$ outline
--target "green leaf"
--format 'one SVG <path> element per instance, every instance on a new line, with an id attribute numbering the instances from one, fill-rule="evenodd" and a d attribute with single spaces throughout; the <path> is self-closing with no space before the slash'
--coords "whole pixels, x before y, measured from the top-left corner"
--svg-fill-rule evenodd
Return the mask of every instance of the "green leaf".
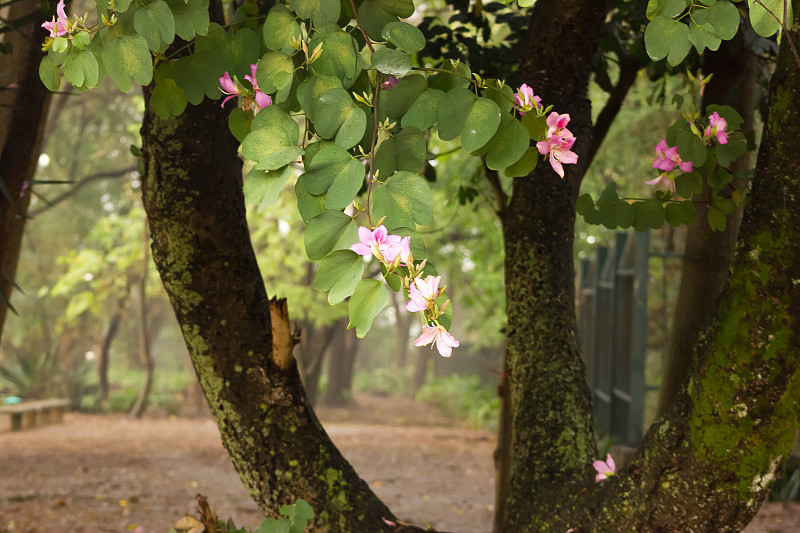
<path id="1" fill-rule="evenodd" d="M 185 92 L 178 86 L 173 78 L 165 78 L 158 80 L 151 94 L 150 104 L 158 116 L 163 119 L 180 115 L 184 110 L 188 102 Z M 235 111 L 244 112 L 237 108 Z"/>
<path id="2" fill-rule="evenodd" d="M 696 168 L 702 167 L 707 158 L 707 148 L 699 137 L 692 132 L 689 125 L 684 121 L 680 121 L 680 125 L 676 130 L 675 144 L 677 145 L 679 155 L 683 161 L 691 161 Z"/>
<path id="3" fill-rule="evenodd" d="M 69 40 L 64 37 L 55 37 L 51 46 L 51 50 L 56 53 L 62 53 L 66 52 L 69 47 Z"/>
<path id="4" fill-rule="evenodd" d="M 385 139 L 378 147 L 374 161 L 374 168 L 378 173 L 378 179 L 384 181 L 398 170 L 403 170 L 413 172 L 418 172 L 424 163 L 427 153 L 427 144 L 424 136 L 421 131 L 413 126 L 403 130 L 394 137 Z"/>
<path id="5" fill-rule="evenodd" d="M 375 41 L 379 41 L 383 40 L 382 32 L 383 28 L 389 24 L 399 22 L 398 17 L 388 12 L 380 7 L 372 0 L 366 0 L 358 7 L 358 20 L 370 38 Z"/>
<path id="6" fill-rule="evenodd" d="M 254 168 L 247 174 L 244 184 L 244 192 L 245 200 L 248 205 L 256 205 L 260 204 L 259 212 L 263 212 L 268 207 L 276 200 L 280 192 L 292 174 L 291 166 L 287 165 L 275 171 L 265 171 Z"/>
<path id="7" fill-rule="evenodd" d="M 784 19 L 784 0 L 761 0 L 759 4 L 754 0 L 748 0 L 749 14 L 751 24 L 755 32 L 764 37 L 770 37 L 781 30 L 781 22 L 785 23 L 786 20 L 793 21 L 793 16 L 792 3 L 788 1 L 787 8 L 786 19 Z M 764 8 L 761 3 L 765 6 Z"/>
<path id="8" fill-rule="evenodd" d="M 583 216 L 594 209 L 594 203 L 590 194 L 586 193 L 580 195 L 576 202 L 575 210 L 577 214 Z"/>
<path id="9" fill-rule="evenodd" d="M 309 521 L 314 518 L 314 512 L 310 505 L 304 499 L 298 499 L 295 504 L 282 506 L 279 512 L 284 516 L 288 517 L 292 524 L 292 529 L 291 533 L 304 533 L 308 526 Z"/>
<path id="10" fill-rule="evenodd" d="M 76 88 L 89 88 L 96 87 L 99 82 L 99 66 L 96 57 L 91 51 L 78 49 L 73 47 L 67 55 L 66 60 L 63 66 L 64 74 L 68 82 Z"/>
<path id="11" fill-rule="evenodd" d="M 152 81 L 153 73 L 153 63 L 147 41 L 142 36 L 124 35 L 118 38 L 105 42 L 102 51 L 102 58 L 105 68 L 110 76 L 121 92 L 129 92 L 131 85 L 131 78 L 140 85 L 147 85 Z"/>
<path id="12" fill-rule="evenodd" d="M 614 204 L 614 211 L 616 223 L 616 226 L 622 229 L 626 229 L 632 226 L 635 218 L 635 211 L 632 205 L 622 199 L 621 199 Z"/>
<path id="13" fill-rule="evenodd" d="M 510 112 L 513 106 L 514 94 L 514 90 L 508 85 L 504 85 L 498 89 L 499 81 L 490 79 L 491 80 L 486 80 L 487 87 L 484 91 L 484 97 L 488 98 L 496 103 L 502 112 L 506 113 Z"/>
<path id="14" fill-rule="evenodd" d="M 738 30 L 740 19 L 739 11 L 732 3 L 724 2 L 717 2 L 710 6 L 707 12 L 708 21 L 713 27 L 716 33 L 721 39 L 726 40 L 733 39 Z"/>
<path id="15" fill-rule="evenodd" d="M 436 89 L 428 89 L 420 95 L 408 109 L 402 117 L 401 124 L 403 128 L 411 127 L 415 127 L 423 131 L 435 124 L 438 118 L 440 104 L 445 94 L 444 92 Z"/>
<path id="16" fill-rule="evenodd" d="M 384 224 L 390 231 L 398 227 L 409 227 L 413 228 L 415 223 L 422 225 L 430 225 L 433 221 L 433 211 L 432 198 L 429 187 L 426 181 L 418 175 L 407 171 L 401 171 L 392 176 L 383 184 L 378 186 L 373 192 L 373 216 L 377 219 L 385 217 Z"/>
<path id="17" fill-rule="evenodd" d="M 332 306 L 351 296 L 362 277 L 365 263 L 362 257 L 350 250 L 338 250 L 325 257 L 321 261 L 315 278 L 314 289 L 322 291 L 330 291 L 328 295 L 328 301 Z"/>
<path id="18" fill-rule="evenodd" d="M 134 16 L 134 27 L 136 31 L 140 36 L 144 37 L 150 50 L 159 51 L 162 47 L 162 43 L 167 46 L 173 42 L 175 35 L 175 21 L 172 12 L 166 2 L 162 0 L 155 0 L 150 3 L 137 9 Z"/>
<path id="19" fill-rule="evenodd" d="M 79 49 L 83 49 L 89 45 L 91 41 L 91 35 L 86 31 L 79 31 L 73 36 L 72 40 L 72 44 Z"/>
<path id="20" fill-rule="evenodd" d="M 167 3 L 174 17 L 175 29 L 175 33 L 183 40 L 190 41 L 197 35 L 203 36 L 208 34 L 209 28 L 209 0 L 166 0 Z"/>
<path id="21" fill-rule="evenodd" d="M 357 241 L 355 222 L 346 214 L 337 210 L 327 210 L 308 221 L 304 238 L 306 253 L 310 260 L 320 260 L 334 250 L 342 248 L 347 248 Z"/>
<path id="22" fill-rule="evenodd" d="M 470 86 L 470 81 L 472 78 L 472 73 L 468 66 L 462 62 L 457 62 L 454 67 L 453 61 L 448 61 L 441 67 L 444 71 L 431 78 L 431 87 L 437 89 L 448 92 L 455 88 L 465 88 Z"/>
<path id="23" fill-rule="evenodd" d="M 702 177 L 696 170 L 689 173 L 684 173 L 677 176 L 675 178 L 676 193 L 680 196 L 687 199 L 691 198 L 692 194 L 702 192 Z"/>
<path id="24" fill-rule="evenodd" d="M 318 59 L 312 64 L 311 68 L 316 74 L 337 77 L 341 82 L 343 88 L 347 89 L 351 87 L 360 72 L 358 65 L 358 56 L 355 42 L 349 34 L 341 30 L 323 34 L 317 34 L 308 45 L 309 50 L 315 49 L 317 45 L 322 44 L 322 52 Z"/>
<path id="25" fill-rule="evenodd" d="M 739 113 L 733 108 L 727 105 L 709 105 L 706 110 L 709 116 L 716 111 L 720 116 L 726 120 L 727 126 L 726 130 L 738 130 L 743 122 L 743 119 Z"/>
<path id="26" fill-rule="evenodd" d="M 413 0 L 373 0 L 377 6 L 387 12 L 402 18 L 407 18 L 412 16 L 415 10 Z"/>
<path id="27" fill-rule="evenodd" d="M 380 281 L 372 279 L 360 280 L 357 285 L 348 305 L 349 320 L 348 329 L 355 327 L 357 337 L 362 338 L 368 333 L 372 325 L 373 320 L 380 312 L 385 307 L 389 304 L 389 295 L 386 289 Z"/>
<path id="28" fill-rule="evenodd" d="M 385 74 L 399 77 L 403 76 L 410 71 L 413 65 L 411 56 L 401 51 L 385 47 L 375 51 L 372 56 L 372 65 L 379 71 Z"/>
<path id="29" fill-rule="evenodd" d="M 325 23 L 334 23 L 338 20 L 340 13 L 340 4 L 338 0 L 290 0 L 289 4 L 289 8 L 297 14 L 301 19 L 313 19 L 314 26 L 319 26 Z"/>
<path id="30" fill-rule="evenodd" d="M 341 146 L 335 144 L 331 144 L 322 148 L 313 158 L 305 175 L 305 186 L 309 193 L 316 195 L 326 194 L 325 205 L 327 209 L 343 209 L 349 205 L 355 197 L 364 182 L 365 169 L 362 163 L 353 157 Z"/>
<path id="31" fill-rule="evenodd" d="M 379 118 L 382 122 L 387 117 L 394 121 L 404 116 L 427 89 L 427 83 L 425 77 L 420 75 L 410 75 L 402 78 L 392 90 L 382 90 L 379 97 L 378 110 Z"/>
<path id="32" fill-rule="evenodd" d="M 279 50 L 288 55 L 295 51 L 291 41 L 300 37 L 301 32 L 298 24 L 289 10 L 281 4 L 277 4 L 269 11 L 263 26 L 263 36 L 264 42 L 268 49 L 273 50 Z"/>
<path id="33" fill-rule="evenodd" d="M 529 147 L 521 159 L 506 169 L 505 172 L 506 177 L 511 178 L 528 176 L 537 166 L 540 155 L 535 147 Z"/>
<path id="34" fill-rule="evenodd" d="M 645 45 L 648 54 L 655 62 L 666 57 L 669 64 L 674 66 L 680 63 L 687 55 L 691 46 L 689 39 L 689 30 L 688 26 L 678 21 L 662 16 L 657 16 L 648 25 L 645 31 Z"/>
<path id="35" fill-rule="evenodd" d="M 251 115 L 240 108 L 232 110 L 228 118 L 228 123 L 229 129 L 236 139 L 241 143 L 250 132 L 252 128 L 252 119 Z"/>
<path id="36" fill-rule="evenodd" d="M 740 156 L 746 152 L 747 148 L 747 142 L 745 137 L 740 131 L 736 131 L 728 135 L 728 143 L 724 144 L 717 144 L 714 148 L 714 150 L 718 163 L 724 167 L 730 167 L 733 162 Z"/>
<path id="37" fill-rule="evenodd" d="M 696 208 L 693 202 L 689 200 L 685 200 L 678 204 L 680 209 L 682 223 L 686 225 L 692 224 L 696 216 Z"/>
<path id="38" fill-rule="evenodd" d="M 683 224 L 683 218 L 680 206 L 680 204 L 672 203 L 667 203 L 665 206 L 665 218 L 667 223 L 671 226 L 677 228 Z"/>
<path id="39" fill-rule="evenodd" d="M 500 124 L 502 114 L 496 103 L 489 99 L 485 98 L 478 98 L 473 104 L 469 110 L 461 132 L 461 144 L 463 149 L 467 151 L 472 152 L 481 148 L 489 142 L 497 131 Z"/>
<path id="40" fill-rule="evenodd" d="M 269 51 L 259 59 L 256 77 L 259 86 L 262 92 L 271 94 L 287 88 L 291 85 L 292 78 L 294 71 L 294 65 L 292 59 L 285 54 L 279 51 Z"/>
<path id="41" fill-rule="evenodd" d="M 418 28 L 406 22 L 401 21 L 388 23 L 382 30 L 382 37 L 387 41 L 392 43 L 399 49 L 410 54 L 421 51 L 425 47 L 426 41 L 424 35 Z"/>
<path id="42" fill-rule="evenodd" d="M 357 106 L 347 91 L 336 87 L 326 92 L 312 102 L 311 109 L 307 111 L 312 122 L 319 136 L 326 139 L 335 138 L 335 142 L 346 149 L 353 147 L 362 139 L 366 126 L 366 115 L 363 109 Z"/>
<path id="43" fill-rule="evenodd" d="M 724 214 L 717 209 L 712 206 L 708 206 L 707 211 L 707 218 L 709 226 L 713 231 L 724 231 L 726 227 L 727 220 Z"/>
<path id="44" fill-rule="evenodd" d="M 439 125 L 439 138 L 445 141 L 453 140 L 460 135 L 468 116 L 468 112 L 477 99 L 476 95 L 466 88 L 456 88 L 448 92 L 445 98 L 440 102 L 438 119 Z"/>
<path id="45" fill-rule="evenodd" d="M 529 113 L 519 119 L 526 128 L 528 130 L 530 139 L 538 142 L 545 134 L 548 128 L 545 116 L 540 116 L 534 113 Z"/>
<path id="46" fill-rule="evenodd" d="M 715 32 L 714 27 L 709 24 L 704 24 L 700 26 L 696 25 L 697 20 L 689 21 L 689 40 L 695 47 L 698 53 L 703 53 L 705 48 L 715 51 L 719 48 L 721 41 Z"/>
<path id="47" fill-rule="evenodd" d="M 648 227 L 652 229 L 658 229 L 665 223 L 665 214 L 663 206 L 660 201 L 654 199 L 650 199 L 642 202 L 637 202 L 633 204 L 635 215 L 633 223 L 633 227 L 638 231 L 642 231 Z"/>
<path id="48" fill-rule="evenodd" d="M 241 80 L 245 74 L 251 74 L 251 64 L 256 63 L 261 54 L 261 41 L 257 34 L 248 28 L 244 27 L 239 29 L 233 36 L 224 39 L 224 48 L 214 51 L 224 59 L 224 66 L 223 71 L 227 69 L 232 77 L 235 73 Z"/>
<path id="49" fill-rule="evenodd" d="M 295 194 L 298 206 L 298 211 L 306 224 L 312 219 L 325 211 L 324 197 L 312 195 L 308 192 L 305 186 L 305 175 L 298 176 L 295 186 Z"/>
<path id="50" fill-rule="evenodd" d="M 284 166 L 296 160 L 303 152 L 297 144 L 297 136 L 290 136 L 280 124 L 276 123 L 264 124 L 259 127 L 254 119 L 252 127 L 253 129 L 244 139 L 242 143 L 242 153 L 246 158 L 257 162 L 257 168 L 264 170 L 274 170 Z M 279 112 L 283 112 L 271 106 L 260 112 L 257 118 L 268 110 L 275 109 Z"/>
<path id="51" fill-rule="evenodd" d="M 658 0 L 658 7 L 661 13 L 656 13 L 665 17 L 672 18 L 676 17 L 685 11 L 689 4 L 688 0 Z"/>
<path id="52" fill-rule="evenodd" d="M 527 129 L 520 122 L 508 114 L 503 114 L 496 132 L 487 145 L 486 164 L 489 169 L 496 170 L 501 170 L 517 162 L 523 157 L 530 146 L 530 142 Z"/>
<path id="53" fill-rule="evenodd" d="M 257 533 L 291 533 L 291 523 L 289 519 L 285 518 L 276 519 L 272 518 L 266 518 L 261 524 Z"/>

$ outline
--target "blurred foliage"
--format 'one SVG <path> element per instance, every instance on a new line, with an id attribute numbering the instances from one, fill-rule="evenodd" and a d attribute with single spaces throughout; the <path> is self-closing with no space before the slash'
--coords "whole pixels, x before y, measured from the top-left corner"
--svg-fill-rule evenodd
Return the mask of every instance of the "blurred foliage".
<path id="1" fill-rule="evenodd" d="M 482 428 L 492 432 L 496 431 L 499 418 L 500 404 L 495 388 L 482 384 L 479 376 L 454 374 L 444 378 L 434 378 L 424 385 L 418 392 L 416 396 L 417 401 L 433 404 L 447 414 L 465 422 L 470 426 L 476 428 Z"/>
<path id="2" fill-rule="evenodd" d="M 396 369 L 383 367 L 372 370 L 358 371 L 353 378 L 353 390 L 357 393 L 366 393 L 387 396 L 397 396 L 406 395 L 411 389 L 411 385 L 413 376 L 413 372 L 411 368 Z"/>

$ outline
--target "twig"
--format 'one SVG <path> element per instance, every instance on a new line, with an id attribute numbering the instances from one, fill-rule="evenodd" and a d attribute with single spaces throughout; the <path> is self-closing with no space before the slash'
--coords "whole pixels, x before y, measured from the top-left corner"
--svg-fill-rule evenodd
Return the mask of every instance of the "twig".
<path id="1" fill-rule="evenodd" d="M 755 3 L 764 8 L 779 24 L 788 41 L 798 67 L 800 69 L 800 57 L 788 29 L 785 24 L 788 8 L 787 0 L 783 0 L 784 13 L 783 14 L 783 20 L 776 16 L 774 12 L 765 6 L 761 0 L 755 0 Z"/>
<path id="2" fill-rule="evenodd" d="M 75 182 L 74 186 L 69 190 L 54 199 L 49 201 L 43 198 L 49 205 L 29 212 L 29 217 L 34 217 L 50 209 L 56 205 L 73 196 L 83 187 L 94 181 L 111 178 L 118 178 L 136 170 L 136 165 L 115 170 L 96 173 Z"/>
<path id="3" fill-rule="evenodd" d="M 508 201 L 508 196 L 503 190 L 498 175 L 497 171 L 492 170 L 487 167 L 484 160 L 485 173 L 494 193 L 498 207 L 497 213 L 502 216 Z"/>

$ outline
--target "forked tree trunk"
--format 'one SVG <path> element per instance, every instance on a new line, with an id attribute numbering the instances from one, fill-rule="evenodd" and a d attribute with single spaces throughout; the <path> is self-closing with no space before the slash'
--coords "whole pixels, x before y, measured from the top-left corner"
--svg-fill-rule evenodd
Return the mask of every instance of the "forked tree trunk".
<path id="1" fill-rule="evenodd" d="M 15 278 L 27 212 L 31 197 L 31 190 L 23 191 L 23 184 L 33 179 L 39 157 L 51 94 L 43 85 L 38 74 L 38 66 L 43 55 L 39 44 L 46 33 L 41 27 L 44 17 L 39 0 L 25 0 L 11 6 L 7 15 L 11 21 L 34 13 L 33 21 L 5 34 L 5 42 L 13 45 L 13 53 L 9 55 L 0 54 L 0 85 L 18 84 L 18 88 L 0 92 L 0 181 L 5 193 L 0 193 L 0 338 L 7 313 Z"/>

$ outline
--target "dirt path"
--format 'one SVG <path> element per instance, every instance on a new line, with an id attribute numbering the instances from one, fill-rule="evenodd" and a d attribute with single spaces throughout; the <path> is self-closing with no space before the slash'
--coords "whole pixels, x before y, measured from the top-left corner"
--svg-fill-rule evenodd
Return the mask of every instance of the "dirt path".
<path id="1" fill-rule="evenodd" d="M 165 533 L 176 520 L 194 507 L 194 494 L 203 493 L 221 517 L 233 517 L 237 524 L 254 526 L 260 523 L 260 514 L 244 490 L 220 442 L 217 430 L 211 419 L 147 419 L 135 422 L 119 416 L 70 415 L 62 425 L 14 433 L 0 431 L 0 533 L 121 533 L 126 532 Z M 485 432 L 460 429 L 451 421 L 413 403 L 392 399 L 363 397 L 356 411 L 324 410 L 320 413 L 334 441 L 376 492 L 401 518 L 424 526 L 427 519 L 432 527 L 457 533 L 486 533 L 491 529 L 493 472 L 491 458 L 495 438 Z M 769 506 L 747 533 L 787 533 L 800 531 L 800 513 L 796 507 L 785 509 L 778 504 Z"/>

